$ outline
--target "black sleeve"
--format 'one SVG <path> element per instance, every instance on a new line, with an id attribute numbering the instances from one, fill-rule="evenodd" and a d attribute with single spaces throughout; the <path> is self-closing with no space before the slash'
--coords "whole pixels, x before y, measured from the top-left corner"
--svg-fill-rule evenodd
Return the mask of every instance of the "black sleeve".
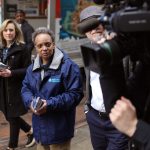
<path id="1" fill-rule="evenodd" d="M 34 45 L 32 41 L 32 33 L 34 32 L 34 28 L 29 24 L 26 22 L 25 22 L 22 27 L 22 31 L 23 31 L 24 38 L 26 45 L 27 48 L 30 53 L 31 53 L 32 49 L 33 51 Z"/>
<path id="2" fill-rule="evenodd" d="M 145 150 L 150 150 L 150 125 L 141 120 L 139 120 L 137 124 L 136 130 L 132 138 L 138 142 L 139 142 L 144 145 Z"/>

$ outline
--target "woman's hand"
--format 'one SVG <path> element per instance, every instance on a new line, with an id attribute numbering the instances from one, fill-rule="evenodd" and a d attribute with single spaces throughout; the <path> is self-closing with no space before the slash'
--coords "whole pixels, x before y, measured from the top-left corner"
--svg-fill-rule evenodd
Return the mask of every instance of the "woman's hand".
<path id="1" fill-rule="evenodd" d="M 33 113 L 37 115 L 41 115 L 45 113 L 46 113 L 47 109 L 47 104 L 46 100 L 42 99 L 41 99 L 43 103 L 41 107 L 39 109 L 35 110 L 33 107 L 33 100 L 30 107 L 30 109 Z"/>
<path id="2" fill-rule="evenodd" d="M 37 108 L 36 112 L 38 115 L 42 115 L 42 114 L 46 113 L 47 109 L 47 104 L 46 100 L 42 99 L 41 100 L 43 101 L 43 105 L 38 109 Z"/>

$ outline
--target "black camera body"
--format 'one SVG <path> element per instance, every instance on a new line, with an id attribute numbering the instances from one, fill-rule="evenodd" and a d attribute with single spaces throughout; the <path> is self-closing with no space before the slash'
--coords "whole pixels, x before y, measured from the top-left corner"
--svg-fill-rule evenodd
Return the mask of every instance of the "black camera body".
<path id="1" fill-rule="evenodd" d="M 128 55 L 135 61 L 140 60 L 144 62 L 145 63 L 150 64 L 150 44 L 148 39 L 150 39 L 150 2 L 145 0 L 139 0 L 135 1 L 131 0 L 127 1 L 127 0 L 122 1 L 114 0 L 105 0 L 104 11 L 105 11 L 104 15 L 97 19 L 98 18 L 89 19 L 85 25 L 81 23 L 78 27 L 79 32 L 83 33 L 88 31 L 89 30 L 93 29 L 100 24 L 102 24 L 110 27 L 111 30 L 116 32 L 117 34 L 117 39 L 107 40 L 103 43 L 99 45 L 100 44 L 90 44 L 92 43 L 81 45 L 81 51 L 83 58 L 84 65 L 94 71 L 99 72 L 102 70 L 103 66 L 115 64 L 121 60 L 123 58 Z"/>
<path id="2" fill-rule="evenodd" d="M 114 31 L 119 32 L 126 32 L 124 33 L 129 32 L 137 32 L 150 31 L 150 11 L 144 9 L 140 9 L 137 7 L 125 7 L 124 9 L 117 12 L 113 15 L 112 14 L 111 22 L 110 20 L 111 24 L 111 25 Z"/>
<path id="3" fill-rule="evenodd" d="M 102 73 L 105 69 L 106 68 L 111 65 L 115 65 L 119 63 L 122 59 L 120 52 L 120 47 L 119 49 L 117 42 L 116 44 L 115 40 L 110 40 L 101 44 L 93 43 L 90 42 L 83 45 L 81 45 L 81 51 L 85 67 L 93 71 L 98 73 Z"/>

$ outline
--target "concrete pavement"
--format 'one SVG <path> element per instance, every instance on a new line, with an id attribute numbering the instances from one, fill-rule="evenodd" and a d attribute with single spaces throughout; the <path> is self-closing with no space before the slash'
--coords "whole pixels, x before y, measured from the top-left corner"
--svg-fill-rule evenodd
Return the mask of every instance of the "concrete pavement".
<path id="1" fill-rule="evenodd" d="M 82 125 L 81 127 L 76 128 L 75 133 L 75 135 L 73 139 L 72 140 L 71 146 L 71 150 L 92 150 L 92 148 L 89 136 L 89 130 L 87 124 L 84 124 L 86 125 Z M 23 146 L 19 148 L 18 149 L 18 150 L 22 149 L 23 150 L 36 150 L 36 145 L 30 148 L 24 148 Z"/>
<path id="2" fill-rule="evenodd" d="M 77 108 L 76 118 L 75 135 L 73 139 L 72 140 L 71 146 L 71 150 L 92 150 L 92 148 L 90 140 L 89 130 L 86 122 L 84 112 L 83 114 L 83 110 L 84 98 Z M 9 128 L 8 124 L 3 115 L 1 111 L 0 113 L 0 150 L 5 150 L 7 146 L 8 142 L 9 132 Z M 17 150 L 36 150 L 36 145 L 30 148 L 25 148 L 24 146 L 26 142 L 26 135 L 21 130 L 19 137 L 19 142 Z M 31 124 L 31 115 L 33 115 L 29 112 L 24 116 L 23 117 L 27 122 Z"/>

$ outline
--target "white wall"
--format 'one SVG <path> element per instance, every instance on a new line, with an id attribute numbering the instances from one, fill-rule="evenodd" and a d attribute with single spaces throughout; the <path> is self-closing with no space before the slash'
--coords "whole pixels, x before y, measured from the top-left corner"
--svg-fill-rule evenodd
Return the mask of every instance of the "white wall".
<path id="1" fill-rule="evenodd" d="M 41 26 L 47 27 L 47 18 L 41 18 L 37 19 L 39 18 L 29 19 L 27 17 L 27 20 L 34 28 L 35 29 L 39 27 L 43 27 Z"/>

